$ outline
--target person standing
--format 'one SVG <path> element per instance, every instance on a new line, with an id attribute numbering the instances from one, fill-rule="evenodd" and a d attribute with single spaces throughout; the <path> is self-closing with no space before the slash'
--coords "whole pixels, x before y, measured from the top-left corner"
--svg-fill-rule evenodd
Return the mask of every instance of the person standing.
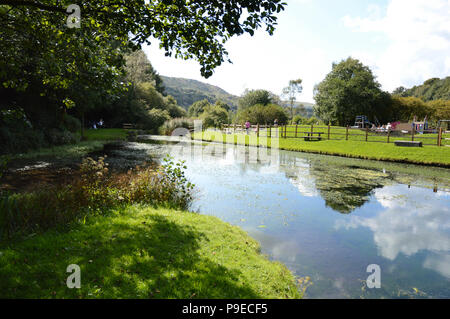
<path id="1" fill-rule="evenodd" d="M 251 123 L 247 120 L 245 124 L 246 131 L 247 135 L 249 134 L 249 130 L 251 126 Z"/>

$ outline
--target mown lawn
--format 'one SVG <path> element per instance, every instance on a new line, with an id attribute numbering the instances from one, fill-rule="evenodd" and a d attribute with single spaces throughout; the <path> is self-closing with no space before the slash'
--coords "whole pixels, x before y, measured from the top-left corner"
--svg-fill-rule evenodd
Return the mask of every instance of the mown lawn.
<path id="1" fill-rule="evenodd" d="M 384 143 L 370 142 L 351 140 L 336 140 L 306 141 L 300 138 L 279 138 L 279 148 L 285 150 L 298 151 L 322 154 L 342 156 L 367 159 L 382 160 L 398 162 L 432 165 L 450 167 L 450 147 L 425 146 L 421 147 L 399 147 L 394 145 L 394 143 Z M 194 133 L 193 138 L 199 140 L 232 143 L 244 144 L 244 139 L 246 145 L 254 145 L 261 144 L 265 138 L 261 138 L 257 141 L 255 136 L 252 138 L 245 134 L 239 133 L 226 135 L 219 132 L 206 131 L 202 133 Z M 271 147 L 269 138 L 269 147 Z"/>
<path id="2" fill-rule="evenodd" d="M 259 245 L 243 231 L 214 217 L 159 208 L 146 208 L 132 206 L 107 216 L 92 217 L 83 224 L 78 224 L 67 232 L 50 231 L 18 242 L 0 244 L 0 298 L 297 298 L 301 297 L 292 274 L 284 265 L 270 261 L 259 253 Z M 69 289 L 66 285 L 67 276 L 66 267 L 71 264 L 78 264 L 81 269 L 81 289 Z"/>

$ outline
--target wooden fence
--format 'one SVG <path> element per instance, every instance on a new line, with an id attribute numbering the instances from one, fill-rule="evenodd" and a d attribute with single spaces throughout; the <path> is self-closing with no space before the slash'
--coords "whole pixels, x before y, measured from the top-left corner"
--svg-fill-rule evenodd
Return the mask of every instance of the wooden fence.
<path id="1" fill-rule="evenodd" d="M 262 137 L 273 137 L 278 135 L 282 138 L 301 138 L 307 140 L 320 140 L 324 139 L 329 140 L 343 140 L 387 143 L 392 143 L 398 140 L 421 141 L 423 145 L 450 146 L 450 135 L 441 128 L 434 130 L 426 130 L 422 132 L 416 132 L 413 128 L 408 133 L 396 130 L 387 130 L 364 128 L 344 127 L 317 125 L 284 125 L 280 126 L 264 125 L 257 124 L 250 127 L 249 134 L 255 134 Z M 230 124 L 224 124 L 221 129 L 226 133 L 246 133 L 246 129 L 244 125 Z"/>

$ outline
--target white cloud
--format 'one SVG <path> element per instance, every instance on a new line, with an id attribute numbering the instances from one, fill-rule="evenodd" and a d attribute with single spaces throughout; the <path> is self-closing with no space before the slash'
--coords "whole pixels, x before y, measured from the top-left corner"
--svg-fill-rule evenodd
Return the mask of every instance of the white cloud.
<path id="1" fill-rule="evenodd" d="M 391 0 L 383 17 L 379 18 L 379 12 L 372 8 L 372 14 L 368 17 L 351 17 L 347 16 L 343 18 L 344 25 L 357 31 L 364 32 L 379 32 L 384 35 L 390 40 L 390 44 L 384 52 L 375 57 L 376 63 L 374 72 L 385 89 L 392 90 L 401 85 L 408 86 L 421 83 L 425 80 L 432 77 L 444 77 L 450 75 L 450 63 L 449 59 L 450 45 L 450 0 Z"/>
<path id="2" fill-rule="evenodd" d="M 375 198 L 386 209 L 374 217 L 351 216 L 350 220 L 337 222 L 335 228 L 356 228 L 361 226 L 368 227 L 373 233 L 374 240 L 382 256 L 390 260 L 395 260 L 400 253 L 410 256 L 422 251 L 432 252 L 435 255 L 428 255 L 423 267 L 433 269 L 447 276 L 450 272 L 442 270 L 445 265 L 449 265 L 450 257 L 450 239 L 448 235 L 450 228 L 449 216 L 450 212 L 450 207 L 436 205 L 425 200 L 422 189 L 412 189 L 410 196 L 401 201 L 399 197 L 402 193 L 393 186 L 375 190 Z"/>

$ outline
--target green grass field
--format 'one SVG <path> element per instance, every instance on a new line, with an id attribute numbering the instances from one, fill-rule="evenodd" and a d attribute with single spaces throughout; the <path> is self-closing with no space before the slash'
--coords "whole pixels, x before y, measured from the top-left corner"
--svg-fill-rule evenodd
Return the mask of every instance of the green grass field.
<path id="1" fill-rule="evenodd" d="M 348 129 L 348 136 L 346 127 L 330 126 L 330 139 L 333 140 L 366 141 L 366 131 L 363 129 Z M 311 125 L 291 125 L 286 127 L 286 134 L 288 138 L 294 138 L 296 135 L 296 129 L 298 137 L 305 136 L 305 132 L 311 132 Z M 414 135 L 414 141 L 420 141 L 424 144 L 438 145 L 438 134 L 417 134 Z M 386 143 L 388 140 L 388 134 L 385 132 L 374 132 L 369 130 L 367 133 L 367 142 L 381 142 Z M 397 136 L 396 133 L 391 133 L 389 137 L 389 142 L 392 142 L 396 140 L 412 140 L 412 135 L 405 135 Z M 313 126 L 313 132 L 320 132 L 325 139 L 328 139 L 328 126 Z M 450 134 L 443 134 L 443 138 L 441 141 L 441 145 L 450 145 L 450 140 L 446 140 L 445 138 L 450 138 Z"/>
<path id="2" fill-rule="evenodd" d="M 358 158 L 408 163 L 421 164 L 450 167 L 450 148 L 445 146 L 439 147 L 435 146 L 411 147 L 399 147 L 394 145 L 394 143 L 385 143 L 369 142 L 354 140 L 333 140 L 311 141 L 306 141 L 300 138 L 279 138 L 279 148 L 285 150 L 323 154 Z M 257 142 L 255 134 L 251 139 L 248 135 L 241 133 L 230 135 L 222 134 L 219 132 L 206 131 L 202 133 L 194 133 L 193 138 L 199 140 L 220 142 L 224 143 L 229 142 L 234 143 L 243 144 L 245 138 L 245 144 L 254 146 L 262 143 L 265 138 L 260 138 Z M 269 138 L 268 146 L 271 147 Z"/>
<path id="3" fill-rule="evenodd" d="M 296 280 L 290 271 L 280 263 L 270 261 L 259 252 L 259 244 L 239 228 L 224 222 L 217 218 L 193 213 L 157 208 L 131 206 L 106 216 L 91 217 L 85 224 L 81 223 L 64 232 L 53 230 L 17 242 L 0 244 L 0 298 L 187 298 L 301 298 Z M 78 264 L 81 269 L 81 289 L 69 289 L 66 285 L 67 278 L 70 274 L 65 271 L 70 264 Z"/>

